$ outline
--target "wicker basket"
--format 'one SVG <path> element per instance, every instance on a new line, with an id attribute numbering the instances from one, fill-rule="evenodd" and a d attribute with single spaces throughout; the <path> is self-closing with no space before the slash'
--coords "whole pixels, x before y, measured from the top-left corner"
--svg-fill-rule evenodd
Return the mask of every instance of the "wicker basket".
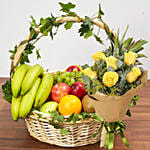
<path id="1" fill-rule="evenodd" d="M 84 121 L 79 120 L 81 121 L 76 122 L 76 124 L 71 123 L 67 123 L 60 125 L 64 128 L 70 131 L 68 134 L 69 135 L 65 135 L 60 133 L 60 129 L 55 129 L 49 122 L 51 119 L 49 115 L 38 111 L 33 111 L 28 118 L 25 119 L 26 124 L 30 135 L 42 142 L 43 142 L 60 146 L 69 147 L 81 146 L 91 144 L 93 144 L 99 141 L 100 139 L 100 133 L 95 137 L 93 137 L 93 134 L 97 132 L 97 131 L 100 126 L 100 122 L 96 122 L 96 121 L 92 119 L 88 119 Z M 39 119 L 39 115 L 41 116 Z"/>
<path id="2" fill-rule="evenodd" d="M 94 120 L 90 118 L 86 120 L 83 121 L 81 120 L 76 123 L 77 124 L 69 123 L 62 124 L 62 127 L 69 130 L 70 131 L 68 136 L 60 134 L 60 129 L 55 129 L 49 122 L 51 118 L 48 114 L 45 114 L 38 111 L 33 111 L 25 120 L 27 126 L 28 132 L 29 130 L 30 135 L 42 142 L 67 147 L 73 147 L 86 145 L 91 144 L 93 144 L 99 141 L 101 136 L 100 133 L 95 137 L 93 137 L 93 134 L 96 133 L 101 123 Z M 11 76 L 13 72 L 19 63 L 21 59 L 22 55 L 23 52 L 26 47 L 27 43 L 30 41 L 31 33 L 30 34 L 26 36 L 24 40 L 22 41 L 18 47 L 11 64 L 11 69 L 10 74 Z M 56 20 L 57 23 L 62 23 L 71 21 L 76 22 L 85 22 L 85 18 L 73 17 L 69 16 L 71 17 L 58 17 Z M 104 29 L 104 24 L 95 19 L 92 19 L 93 24 L 99 27 L 100 28 Z M 35 29 L 37 36 L 40 32 L 40 26 L 39 26 Z M 42 116 L 39 120 L 39 113 Z M 103 139 L 102 142 L 103 144 Z"/>

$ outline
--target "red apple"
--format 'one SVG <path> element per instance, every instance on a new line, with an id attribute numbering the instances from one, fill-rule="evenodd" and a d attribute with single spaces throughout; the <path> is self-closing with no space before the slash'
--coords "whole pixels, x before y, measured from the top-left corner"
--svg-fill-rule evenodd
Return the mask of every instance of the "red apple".
<path id="1" fill-rule="evenodd" d="M 76 83 L 72 85 L 71 94 L 72 94 L 80 98 L 81 99 L 85 96 L 87 92 L 86 92 L 85 88 L 85 84 L 79 81 L 76 82 Z"/>
<path id="2" fill-rule="evenodd" d="M 78 72 L 82 71 L 82 68 L 80 66 L 76 65 L 73 65 L 69 66 L 66 70 L 66 71 L 71 72 L 73 72 L 73 69 L 77 68 Z"/>
<path id="3" fill-rule="evenodd" d="M 65 96 L 70 94 L 71 89 L 70 86 L 65 83 L 58 83 L 54 85 L 52 89 L 51 94 L 52 100 L 58 103 L 60 102 L 61 98 Z"/>

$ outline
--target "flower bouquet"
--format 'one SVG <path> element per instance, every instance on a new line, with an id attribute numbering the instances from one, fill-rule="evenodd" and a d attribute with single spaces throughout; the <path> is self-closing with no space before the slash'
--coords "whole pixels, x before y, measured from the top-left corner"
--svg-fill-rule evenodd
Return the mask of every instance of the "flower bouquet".
<path id="1" fill-rule="evenodd" d="M 147 79 L 147 73 L 146 71 L 142 71 L 142 68 L 138 68 L 136 65 L 136 61 L 138 54 L 129 50 L 125 49 L 123 50 L 122 55 L 119 51 L 118 55 L 114 56 L 113 52 L 108 53 L 110 51 L 114 51 L 110 48 L 108 52 L 107 50 L 103 52 L 100 51 L 92 56 L 95 61 L 95 63 L 92 67 L 87 67 L 84 71 L 87 76 L 91 77 L 92 81 L 91 85 L 87 88 L 89 88 L 89 95 L 88 95 L 84 97 L 84 101 L 88 101 L 95 109 L 96 113 L 98 113 L 105 121 L 110 122 L 115 122 L 119 120 L 122 120 L 126 113 L 127 112 L 129 103 L 133 97 L 137 95 L 140 89 L 144 86 Z M 119 47 L 120 47 L 120 43 L 118 42 Z"/>
<path id="2" fill-rule="evenodd" d="M 135 41 L 131 38 L 124 39 L 128 28 L 128 27 L 120 40 L 119 31 L 115 33 L 111 30 L 102 18 L 104 14 L 99 4 L 98 15 L 95 17 L 91 18 L 87 16 L 81 17 L 71 10 L 76 6 L 70 2 L 66 4 L 59 3 L 61 8 L 60 11 L 64 13 L 62 16 L 58 17 L 51 16 L 46 18 L 41 18 L 38 25 L 33 17 L 32 18 L 29 35 L 17 46 L 15 46 L 14 50 L 10 50 L 12 60 L 10 74 L 10 79 L 2 87 L 4 95 L 4 99 L 11 103 L 11 111 L 13 120 L 17 120 L 21 118 L 25 120 L 30 135 L 43 142 L 68 147 L 73 147 L 96 143 L 101 139 L 101 146 L 107 147 L 109 150 L 113 150 L 114 137 L 114 133 L 118 133 L 127 147 L 129 145 L 123 133 L 126 125 L 121 121 L 125 115 L 131 115 L 129 108 L 135 105 L 138 98 L 138 92 L 144 85 L 147 79 L 147 73 L 142 68 L 137 66 L 142 64 L 138 59 L 146 56 L 138 53 L 143 49 L 143 45 L 148 42 L 144 40 Z M 31 66 L 29 64 L 29 54 L 33 53 L 35 48 L 34 44 L 39 41 L 42 37 L 49 36 L 53 39 L 61 25 L 65 26 L 66 30 L 71 29 L 72 25 L 79 22 L 81 25 L 78 31 L 81 37 L 87 38 L 94 37 L 101 45 L 105 44 L 98 34 L 94 34 L 94 26 L 96 26 L 104 30 L 110 43 L 105 50 L 98 52 L 92 56 L 94 63 L 91 67 L 87 64 L 83 65 L 71 65 L 64 70 L 51 73 L 47 70 L 44 70 L 42 66 L 38 64 Z M 41 58 L 38 48 L 36 51 L 37 59 Z"/>

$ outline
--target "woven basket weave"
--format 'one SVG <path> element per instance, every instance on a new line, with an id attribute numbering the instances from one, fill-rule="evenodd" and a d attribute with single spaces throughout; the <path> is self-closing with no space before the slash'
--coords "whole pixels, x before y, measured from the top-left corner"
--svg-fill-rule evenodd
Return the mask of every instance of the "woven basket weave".
<path id="1" fill-rule="evenodd" d="M 99 141 L 100 139 L 100 133 L 95 137 L 92 136 L 94 135 L 92 134 L 97 133 L 98 128 L 99 128 L 101 123 L 89 118 L 89 119 L 83 121 L 81 120 L 76 122 L 76 124 L 70 123 L 66 123 L 61 125 L 63 128 L 69 130 L 69 131 L 68 135 L 62 134 L 60 133 L 60 129 L 55 129 L 49 122 L 51 119 L 49 115 L 38 111 L 33 111 L 28 118 L 25 119 L 26 124 L 30 135 L 42 142 L 43 142 L 60 146 L 69 147 L 81 146 L 91 144 L 93 144 Z M 39 117 L 40 114 L 40 119 Z"/>
<path id="2" fill-rule="evenodd" d="M 67 147 L 73 147 L 86 145 L 91 144 L 93 144 L 99 141 L 101 136 L 99 132 L 96 137 L 93 137 L 93 134 L 96 133 L 101 124 L 100 122 L 96 122 L 96 121 L 90 118 L 83 121 L 84 120 L 77 121 L 76 124 L 70 123 L 68 123 L 62 124 L 62 127 L 70 131 L 68 135 L 64 135 L 60 134 L 60 129 L 55 129 L 49 122 L 51 119 L 49 115 L 47 114 L 42 113 L 38 111 L 33 111 L 25 120 L 27 126 L 28 132 L 29 130 L 30 135 L 42 142 Z M 21 59 L 23 51 L 25 50 L 27 44 L 30 40 L 31 36 L 31 33 L 25 37 L 24 41 L 22 41 L 18 47 L 11 64 L 11 68 L 10 75 L 12 75 L 12 74 L 19 63 Z M 79 23 L 80 22 L 85 22 L 85 18 L 73 17 L 69 16 L 71 17 L 58 17 L 56 20 L 57 23 L 62 23 L 71 21 Z M 92 19 L 93 24 L 99 27 L 100 28 L 104 29 L 104 24 L 98 20 Z M 35 29 L 37 36 L 40 32 L 40 26 L 39 26 Z M 103 138 L 102 140 L 101 138 L 102 142 L 103 144 Z M 39 115 L 41 115 L 40 119 Z"/>

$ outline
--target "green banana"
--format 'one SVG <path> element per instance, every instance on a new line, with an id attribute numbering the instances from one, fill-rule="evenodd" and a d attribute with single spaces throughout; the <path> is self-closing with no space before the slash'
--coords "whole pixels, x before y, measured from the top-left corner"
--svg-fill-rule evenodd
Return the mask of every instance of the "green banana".
<path id="1" fill-rule="evenodd" d="M 17 121 L 19 116 L 19 109 L 21 101 L 21 96 L 17 97 L 19 98 L 12 97 L 11 111 L 12 116 L 13 120 Z"/>
<path id="2" fill-rule="evenodd" d="M 39 108 L 47 99 L 51 91 L 51 89 L 53 85 L 53 76 L 49 73 L 45 73 L 43 76 L 40 86 L 36 95 L 35 103 L 34 106 L 35 108 Z"/>
<path id="3" fill-rule="evenodd" d="M 25 64 L 21 65 L 16 69 L 16 70 L 13 76 L 11 85 L 12 93 L 15 98 L 18 97 L 19 93 L 21 89 L 21 85 L 26 74 L 30 67 L 29 65 Z"/>
<path id="4" fill-rule="evenodd" d="M 33 66 L 32 66 L 28 72 L 27 73 L 22 83 L 21 94 L 22 95 L 23 95 L 29 91 L 33 85 L 35 81 L 39 76 L 39 75 L 43 74 L 43 68 L 38 64 Z"/>
<path id="5" fill-rule="evenodd" d="M 36 94 L 40 84 L 41 80 L 39 77 L 35 82 L 30 91 L 22 97 L 22 100 L 20 105 L 19 114 L 20 119 L 21 118 L 25 118 L 30 112 L 34 102 Z"/>

